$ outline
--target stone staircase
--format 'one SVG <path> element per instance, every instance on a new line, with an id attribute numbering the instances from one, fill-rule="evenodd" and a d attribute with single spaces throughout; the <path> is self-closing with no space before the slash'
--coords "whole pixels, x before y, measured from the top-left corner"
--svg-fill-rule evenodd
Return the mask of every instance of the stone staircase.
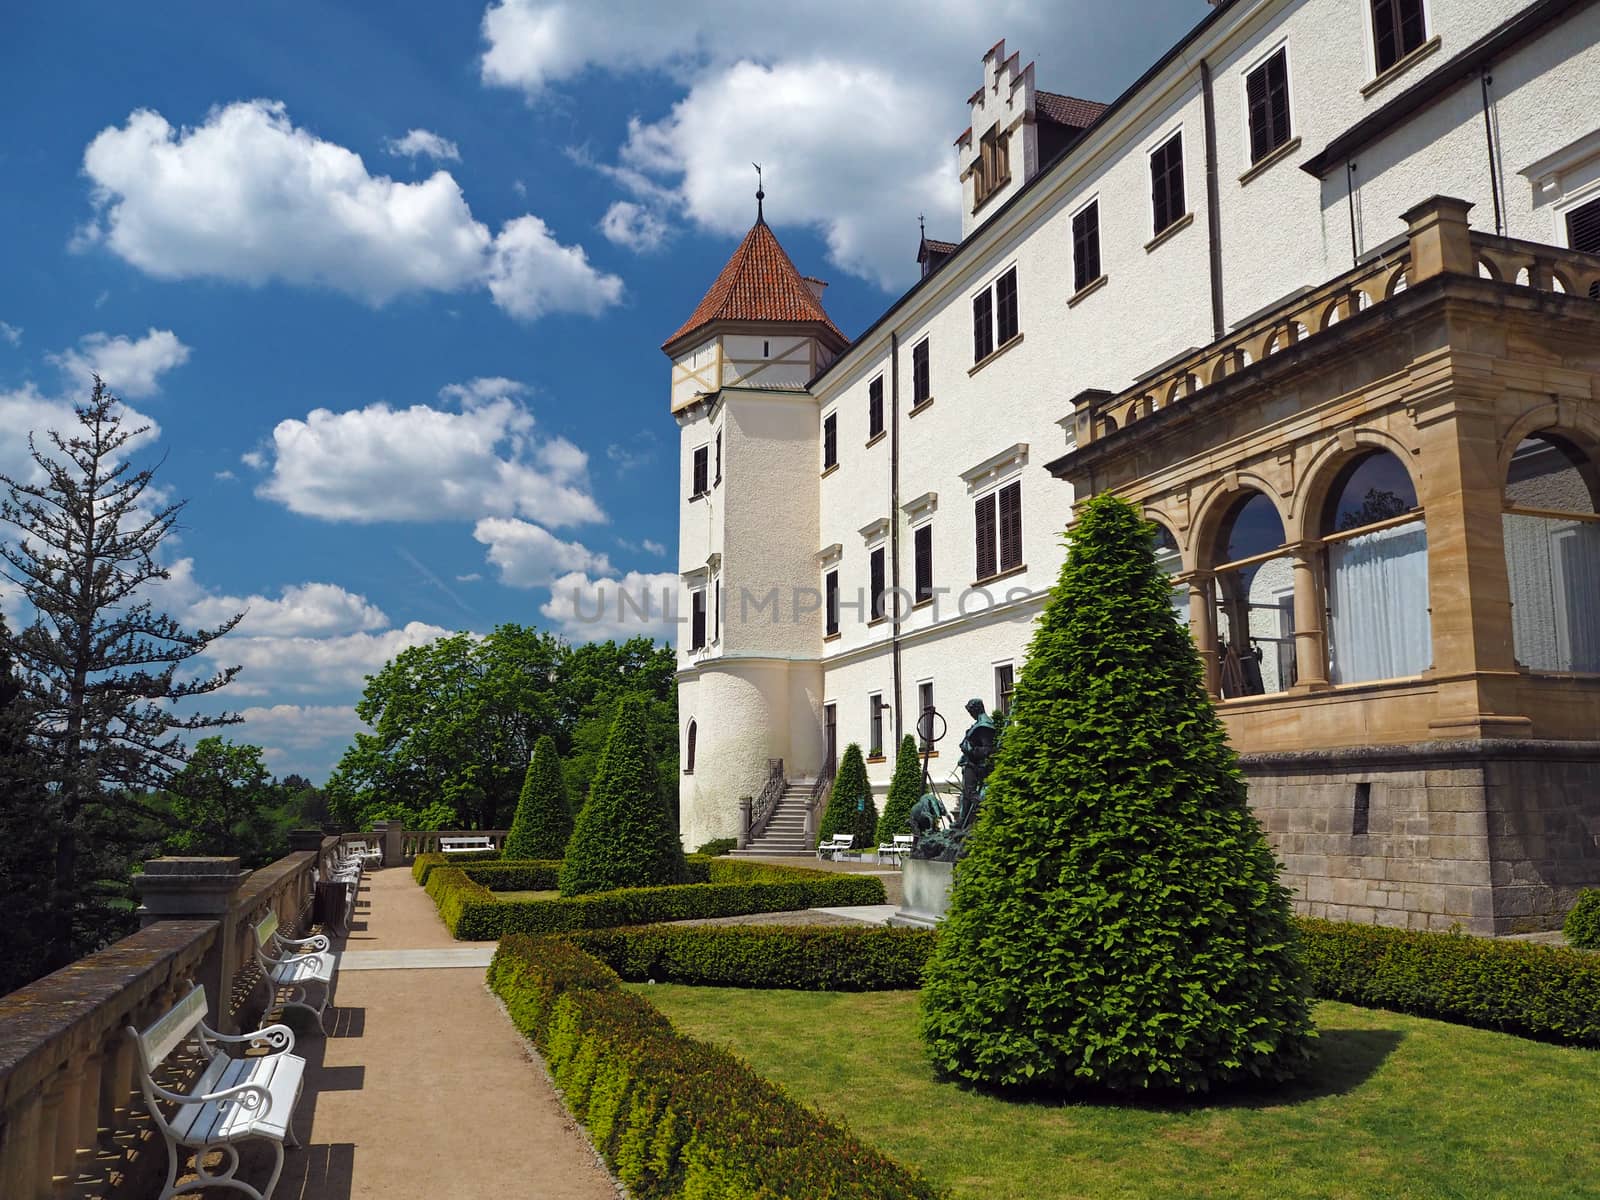
<path id="1" fill-rule="evenodd" d="M 763 835 L 753 840 L 747 849 L 732 851 L 733 856 L 794 856 L 815 857 L 814 843 L 806 837 L 804 828 L 806 808 L 809 803 L 814 780 L 789 780 Z"/>

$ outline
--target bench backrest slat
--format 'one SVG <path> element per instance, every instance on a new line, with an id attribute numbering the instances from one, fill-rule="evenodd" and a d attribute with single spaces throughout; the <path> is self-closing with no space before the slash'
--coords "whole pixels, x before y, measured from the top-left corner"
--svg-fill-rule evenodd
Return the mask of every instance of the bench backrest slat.
<path id="1" fill-rule="evenodd" d="M 279 920 L 275 910 L 270 910 L 254 927 L 255 938 L 259 947 L 265 949 L 268 945 L 279 928 Z"/>
<path id="2" fill-rule="evenodd" d="M 179 1003 L 138 1035 L 141 1051 L 148 1067 L 153 1068 L 160 1063 L 179 1045 L 187 1039 L 195 1027 L 201 1022 L 208 1012 L 208 1005 L 203 986 L 196 985 Z"/>

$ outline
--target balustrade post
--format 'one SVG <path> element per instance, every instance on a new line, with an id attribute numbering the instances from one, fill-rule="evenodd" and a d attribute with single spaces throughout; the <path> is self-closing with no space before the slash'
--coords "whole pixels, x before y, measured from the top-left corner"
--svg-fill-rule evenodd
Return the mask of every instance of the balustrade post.
<path id="1" fill-rule="evenodd" d="M 382 826 L 381 842 L 384 867 L 396 867 L 404 865 L 404 821 L 397 819 L 390 819 Z"/>
<path id="2" fill-rule="evenodd" d="M 739 798 L 739 828 L 736 843 L 737 848 L 741 850 L 746 849 L 749 844 L 752 824 L 753 797 L 746 795 Z"/>
<path id="3" fill-rule="evenodd" d="M 143 872 L 131 880 L 142 901 L 138 914 L 143 928 L 162 919 L 212 919 L 218 921 L 218 933 L 200 968 L 198 982 L 204 986 L 214 1027 L 221 1033 L 239 1032 L 230 1010 L 233 978 L 242 965 L 240 938 L 234 937 L 229 916 L 240 887 L 252 872 L 240 870 L 238 857 L 163 857 L 146 861 Z"/>
<path id="4" fill-rule="evenodd" d="M 1407 224 L 1411 250 L 1411 262 L 1407 278 L 1408 287 L 1422 280 L 1445 273 L 1476 277 L 1478 273 L 1476 258 L 1472 248 L 1468 214 L 1474 204 L 1463 199 L 1436 195 L 1406 211 L 1401 217 Z"/>

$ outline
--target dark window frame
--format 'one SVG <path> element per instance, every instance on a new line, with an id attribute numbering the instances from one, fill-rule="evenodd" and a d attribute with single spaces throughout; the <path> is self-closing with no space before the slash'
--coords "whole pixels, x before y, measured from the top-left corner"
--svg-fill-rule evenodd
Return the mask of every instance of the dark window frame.
<path id="1" fill-rule="evenodd" d="M 1019 568 L 1023 564 L 1022 545 L 1023 528 L 1022 521 L 1021 480 L 1016 480 L 997 489 L 997 563 L 999 574 Z"/>
<path id="2" fill-rule="evenodd" d="M 972 298 L 973 311 L 974 362 L 980 362 L 994 351 L 993 318 L 993 296 L 991 288 L 986 287 Z"/>
<path id="3" fill-rule="evenodd" d="M 932 523 L 926 523 L 913 530 L 914 564 L 914 587 L 913 600 L 914 604 L 920 604 L 933 598 L 933 566 Z"/>
<path id="4" fill-rule="evenodd" d="M 823 458 L 822 462 L 823 470 L 827 470 L 838 465 L 837 412 L 833 412 L 826 415 L 823 419 Z"/>
<path id="5" fill-rule="evenodd" d="M 1015 666 L 1012 662 L 995 665 L 995 712 L 1008 715 L 1015 692 Z"/>
<path id="6" fill-rule="evenodd" d="M 925 719 L 929 709 L 934 707 L 935 693 L 932 679 L 918 682 L 917 732 L 920 752 L 926 752 L 934 747 L 929 735 L 933 732 L 934 724 L 931 719 Z"/>
<path id="7" fill-rule="evenodd" d="M 872 548 L 869 557 L 869 603 L 870 621 L 882 620 L 886 614 L 886 551 L 882 545 Z"/>
<path id="8" fill-rule="evenodd" d="M 694 499 L 709 493 L 709 447 L 702 445 L 693 451 L 692 459 L 690 499 Z"/>
<path id="9" fill-rule="evenodd" d="M 912 407 L 919 406 L 931 398 L 931 381 L 929 364 L 930 346 L 931 338 L 925 337 L 912 347 Z"/>
<path id="10" fill-rule="evenodd" d="M 1569 248 L 1591 254 L 1600 254 L 1600 198 L 1596 198 L 1563 213 Z"/>
<path id="11" fill-rule="evenodd" d="M 706 593 L 704 588 L 697 588 L 691 592 L 691 632 L 690 651 L 704 650 L 706 644 Z"/>
<path id="12" fill-rule="evenodd" d="M 868 758 L 883 758 L 883 712 L 885 707 L 881 693 L 871 693 L 869 697 L 869 717 Z"/>
<path id="13" fill-rule="evenodd" d="M 997 551 L 996 492 L 991 492 L 975 500 L 975 580 L 981 581 L 997 574 Z"/>
<path id="14" fill-rule="evenodd" d="M 719 429 L 716 435 L 715 442 L 715 472 L 713 482 L 713 486 L 719 485 L 722 481 L 723 471 L 722 465 L 723 461 L 723 448 L 722 433 Z"/>
<path id="15" fill-rule="evenodd" d="M 1003 348 L 1019 335 L 1020 327 L 1017 268 L 1013 266 L 1002 273 L 994 284 L 995 340 L 998 348 Z"/>
<path id="16" fill-rule="evenodd" d="M 1102 275 L 1101 265 L 1098 197 L 1078 210 L 1072 219 L 1074 279 L 1074 293 L 1081 291 Z"/>
<path id="17" fill-rule="evenodd" d="M 825 635 L 831 637 L 840 633 L 839 571 L 835 569 L 824 574 Z"/>
<path id="18" fill-rule="evenodd" d="M 1188 214 L 1184 175 L 1183 132 L 1181 128 L 1151 151 L 1149 157 L 1151 182 L 1152 216 L 1155 236 L 1159 236 Z"/>
<path id="19" fill-rule="evenodd" d="M 883 405 L 884 383 L 883 376 L 879 375 L 868 383 L 868 429 L 869 439 L 875 437 L 884 432 L 884 409 Z"/>
<path id="20" fill-rule="evenodd" d="M 1381 75 L 1426 43 L 1428 39 L 1426 10 L 1424 0 L 1371 0 L 1369 7 L 1376 74 Z"/>
<path id="21" fill-rule="evenodd" d="M 1287 46 L 1280 46 L 1245 74 L 1247 126 L 1252 164 L 1259 163 L 1292 139 L 1292 121 L 1287 64 Z"/>

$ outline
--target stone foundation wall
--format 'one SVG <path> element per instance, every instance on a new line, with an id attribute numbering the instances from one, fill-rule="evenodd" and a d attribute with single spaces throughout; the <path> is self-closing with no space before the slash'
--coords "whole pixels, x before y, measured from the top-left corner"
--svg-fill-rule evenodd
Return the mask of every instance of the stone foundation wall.
<path id="1" fill-rule="evenodd" d="M 1422 929 L 1460 928 L 1471 933 L 1500 934 L 1558 928 L 1580 887 L 1600 886 L 1600 742 L 1483 741 L 1242 755 L 1251 804 L 1285 867 L 1282 881 L 1294 892 L 1296 910 L 1304 915 Z"/>

